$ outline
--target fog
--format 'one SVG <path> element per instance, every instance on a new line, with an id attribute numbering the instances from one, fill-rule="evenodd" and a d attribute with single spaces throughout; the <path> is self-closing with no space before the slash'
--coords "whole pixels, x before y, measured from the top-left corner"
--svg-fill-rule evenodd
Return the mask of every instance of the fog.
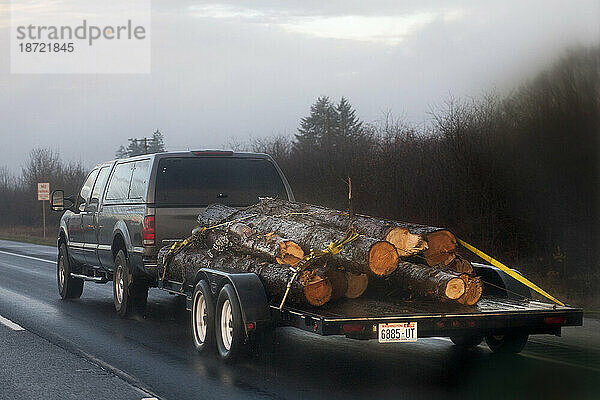
<path id="1" fill-rule="evenodd" d="M 245 2 L 153 1 L 151 74 L 75 75 L 36 75 L 10 74 L 9 35 L 10 15 L 8 1 L 0 2 L 0 108 L 0 163 L 17 172 L 32 147 L 48 147 L 60 151 L 62 159 L 79 160 L 88 165 L 114 157 L 114 151 L 130 137 L 149 135 L 158 128 L 164 133 L 168 150 L 223 147 L 232 138 L 257 137 L 294 132 L 313 101 L 320 95 L 349 98 L 362 121 L 377 121 L 387 110 L 417 125 L 429 120 L 429 111 L 450 96 L 475 96 L 492 89 L 508 91 L 560 56 L 568 46 L 593 44 L 600 41 L 599 1 L 528 1 L 470 2 L 422 1 L 407 5 L 392 1 L 337 1 L 333 2 L 303 1 L 257 1 L 248 6 Z"/>

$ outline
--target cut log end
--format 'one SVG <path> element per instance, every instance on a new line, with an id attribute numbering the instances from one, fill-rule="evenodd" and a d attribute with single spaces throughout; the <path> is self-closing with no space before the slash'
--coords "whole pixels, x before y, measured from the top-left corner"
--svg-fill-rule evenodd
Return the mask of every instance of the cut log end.
<path id="1" fill-rule="evenodd" d="M 392 273 L 397 268 L 399 257 L 394 245 L 386 241 L 380 241 L 374 244 L 373 244 L 369 251 L 369 268 L 375 275 L 382 276 L 386 276 Z"/>
<path id="2" fill-rule="evenodd" d="M 447 266 L 456 258 L 457 242 L 455 236 L 447 230 L 440 230 L 428 234 L 427 239 L 428 249 L 424 251 L 425 260 L 429 266 Z"/>
<path id="3" fill-rule="evenodd" d="M 459 256 L 455 256 L 457 257 L 448 265 L 448 268 L 457 272 L 462 273 L 470 274 L 474 274 L 474 269 L 471 263 L 468 261 Z"/>
<path id="4" fill-rule="evenodd" d="M 452 279 L 448 282 L 446 286 L 445 293 L 446 297 L 450 299 L 458 299 L 464 295 L 466 289 L 464 280 L 458 277 Z"/>
<path id="5" fill-rule="evenodd" d="M 466 280 L 463 276 L 466 282 L 466 289 L 464 295 L 457 299 L 459 303 L 470 306 L 475 305 L 480 299 L 482 295 L 483 291 L 483 284 L 480 277 L 467 277 Z"/>
<path id="6" fill-rule="evenodd" d="M 428 248 L 427 242 L 423 239 L 421 235 L 411 233 L 407 228 L 401 227 L 397 227 L 390 229 L 385 238 L 385 240 L 393 244 L 396 248 L 400 257 L 407 257 L 418 253 Z"/>
<path id="7" fill-rule="evenodd" d="M 319 276 L 315 276 L 303 283 L 303 288 L 305 297 L 309 304 L 316 306 L 321 306 L 325 304 L 331 300 L 333 292 L 332 286 L 329 280 L 323 278 Z"/>
<path id="8" fill-rule="evenodd" d="M 282 264 L 287 264 L 291 266 L 295 266 L 304 256 L 304 252 L 300 246 L 295 242 L 290 240 L 286 240 L 279 243 L 280 248 L 279 255 L 276 259 L 277 263 Z"/>
<path id="9" fill-rule="evenodd" d="M 366 274 L 356 274 L 349 272 L 345 272 L 348 284 L 347 290 L 344 297 L 352 299 L 360 297 L 364 293 L 367 288 L 368 284 L 368 278 Z"/>

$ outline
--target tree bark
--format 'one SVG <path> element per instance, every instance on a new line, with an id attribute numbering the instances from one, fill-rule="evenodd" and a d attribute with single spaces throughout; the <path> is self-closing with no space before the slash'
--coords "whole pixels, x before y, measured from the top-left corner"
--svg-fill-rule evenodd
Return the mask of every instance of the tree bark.
<path id="1" fill-rule="evenodd" d="M 422 265 L 401 261 L 397 269 L 390 275 L 388 279 L 395 284 L 408 288 L 410 292 L 421 296 L 425 296 L 445 300 L 455 300 L 460 298 L 466 292 L 465 283 L 458 274 L 451 272 Z"/>
<path id="2" fill-rule="evenodd" d="M 205 231 L 199 234 L 200 236 L 204 235 L 209 246 L 221 251 L 227 248 L 233 248 L 236 252 L 259 257 L 281 264 L 288 264 L 294 266 L 304 257 L 304 252 L 298 244 L 273 233 L 265 233 L 258 232 L 247 225 L 242 223 L 235 223 L 211 230 Z"/>
<path id="3" fill-rule="evenodd" d="M 350 217 L 349 213 L 341 211 L 304 203 L 291 202 L 286 200 L 266 198 L 260 200 L 257 204 L 246 208 L 241 213 L 252 212 L 259 214 L 286 217 L 345 230 L 352 226 L 362 235 L 380 240 L 385 240 L 393 244 L 397 249 L 399 257 L 409 257 L 423 252 L 426 262 L 432 266 L 446 266 L 454 259 L 457 247 L 456 238 L 447 229 L 417 224 L 394 221 L 358 214 Z M 227 214 L 226 209 L 220 209 L 222 213 Z M 216 217 L 214 223 L 219 222 Z"/>
<path id="4" fill-rule="evenodd" d="M 185 278 L 184 283 L 193 282 L 197 271 L 203 268 L 215 269 L 230 272 L 246 272 L 256 274 L 262 282 L 270 300 L 281 301 L 286 290 L 288 284 L 294 273 L 289 265 L 266 262 L 255 257 L 234 255 L 228 252 L 213 255 L 216 251 L 195 246 L 184 250 L 172 258 L 169 262 L 165 279 L 181 282 L 181 271 Z M 286 302 L 295 303 L 305 303 L 315 306 L 320 306 L 331 300 L 334 290 L 331 282 L 328 277 L 317 274 L 311 276 L 307 275 L 298 277 L 292 284 Z M 163 257 L 159 257 L 159 268 L 164 268 L 162 261 Z"/>
<path id="5" fill-rule="evenodd" d="M 198 220 L 201 226 L 211 226 L 228 221 L 240 221 L 259 232 L 279 234 L 304 247 L 306 252 L 310 249 L 321 250 L 333 241 L 342 239 L 345 234 L 345 230 L 316 223 L 287 213 L 267 215 L 260 213 L 260 210 L 250 207 L 239 211 L 235 209 L 217 204 L 209 206 L 199 215 Z M 366 236 L 362 236 L 346 245 L 340 253 L 327 256 L 335 266 L 343 267 L 352 272 L 359 273 L 368 273 L 380 276 L 387 276 L 396 269 L 399 257 L 395 248 L 391 243 Z"/>

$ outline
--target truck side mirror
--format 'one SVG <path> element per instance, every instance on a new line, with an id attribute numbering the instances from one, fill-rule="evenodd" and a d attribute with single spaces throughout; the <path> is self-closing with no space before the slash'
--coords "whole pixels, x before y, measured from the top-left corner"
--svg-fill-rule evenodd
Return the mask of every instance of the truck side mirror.
<path id="1" fill-rule="evenodd" d="M 55 211 L 71 210 L 75 202 L 69 197 L 65 198 L 63 190 L 54 190 L 51 195 L 51 209 Z M 65 206 L 65 202 L 67 203 Z"/>
<path id="2" fill-rule="evenodd" d="M 52 192 L 51 197 L 51 209 L 54 211 L 64 211 L 64 191 L 62 190 L 56 190 Z"/>

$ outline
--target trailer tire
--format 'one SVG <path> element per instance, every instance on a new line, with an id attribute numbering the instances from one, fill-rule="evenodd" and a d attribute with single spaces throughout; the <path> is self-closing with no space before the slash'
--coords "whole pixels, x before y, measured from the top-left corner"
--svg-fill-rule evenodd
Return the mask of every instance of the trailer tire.
<path id="1" fill-rule="evenodd" d="M 130 267 L 129 261 L 123 250 L 119 250 L 115 258 L 113 277 L 113 295 L 115 308 L 119 316 L 123 318 L 130 316 L 134 314 L 143 315 L 147 304 L 148 288 L 148 283 L 141 281 L 137 281 L 133 278 L 133 274 Z"/>
<path id="2" fill-rule="evenodd" d="M 62 243 L 60 244 L 57 265 L 57 284 L 59 293 L 62 299 L 74 299 L 79 298 L 82 294 L 84 285 L 84 281 L 83 279 L 71 277 L 71 264 L 69 260 L 66 245 Z"/>
<path id="3" fill-rule="evenodd" d="M 192 302 L 192 311 L 191 326 L 194 345 L 197 351 L 201 353 L 213 350 L 215 342 L 215 306 L 213 297 L 208 283 L 204 280 L 200 280 L 196 285 L 193 293 Z"/>
<path id="4" fill-rule="evenodd" d="M 245 332 L 243 324 L 240 305 L 235 290 L 231 284 L 225 284 L 219 293 L 215 315 L 215 335 L 219 357 L 226 362 L 232 361 L 239 356 L 244 347 Z"/>
<path id="5" fill-rule="evenodd" d="M 458 347 L 475 347 L 482 343 L 483 339 L 484 339 L 482 335 L 461 335 L 459 336 L 450 336 L 451 341 Z"/>
<path id="6" fill-rule="evenodd" d="M 492 352 L 500 354 L 516 354 L 521 352 L 525 346 L 528 340 L 528 334 L 516 333 L 509 333 L 502 335 L 490 335 L 486 336 L 486 342 L 488 346 Z"/>

